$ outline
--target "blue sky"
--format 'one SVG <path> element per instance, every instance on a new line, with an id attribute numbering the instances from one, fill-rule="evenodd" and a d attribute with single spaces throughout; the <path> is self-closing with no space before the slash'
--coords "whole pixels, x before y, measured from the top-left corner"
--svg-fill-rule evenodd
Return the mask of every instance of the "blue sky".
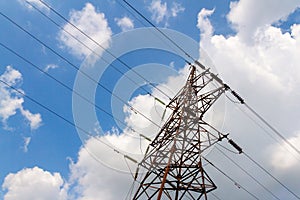
<path id="1" fill-rule="evenodd" d="M 201 55 L 199 59 L 214 70 L 258 111 L 280 130 L 287 139 L 296 146 L 300 146 L 299 105 L 300 92 L 298 87 L 300 78 L 299 62 L 300 44 L 300 32 L 299 1 L 266 1 L 262 2 L 254 0 L 226 1 L 186 1 L 147 0 L 143 1 L 127 1 L 158 27 L 171 29 L 180 32 L 200 46 L 207 54 L 209 58 Z M 81 112 L 89 118 L 90 113 L 84 113 L 84 108 L 74 106 L 76 95 L 42 73 L 44 71 L 70 88 L 81 89 L 80 93 L 115 117 L 114 119 L 97 109 L 93 108 L 99 121 L 85 130 L 94 135 L 101 134 L 100 138 L 113 146 L 133 156 L 142 156 L 134 148 L 139 139 L 128 137 L 130 129 L 122 129 L 124 124 L 140 132 L 150 135 L 159 130 L 127 106 L 129 105 L 139 110 L 155 122 L 160 123 L 163 108 L 149 96 L 146 91 L 166 102 L 167 98 L 149 84 L 135 76 L 132 70 L 125 67 L 115 59 L 99 78 L 95 75 L 102 66 L 100 61 L 93 58 L 90 50 L 80 44 L 23 0 L 5 0 L 0 2 L 1 22 L 0 42 L 37 66 L 39 71 L 0 45 L 0 79 L 21 90 L 27 95 L 77 125 L 76 114 Z M 100 142 L 78 134 L 76 128 L 5 85 L 0 84 L 0 182 L 2 186 L 1 199 L 97 199 L 101 196 L 106 196 L 100 199 L 124 199 L 131 183 L 130 174 L 118 171 L 128 170 L 123 158 Z M 252 115 L 245 108 L 234 105 L 226 100 L 226 109 L 221 115 L 223 124 L 222 131 L 231 133 L 233 138 L 239 143 L 292 190 L 296 192 L 299 187 L 299 156 L 269 130 L 270 137 L 244 114 Z M 105 48 L 117 54 L 118 49 L 113 48 L 117 39 L 131 35 L 128 31 L 151 26 L 121 1 L 64 1 L 48 0 L 44 1 L 66 18 L 71 21 Z M 121 41 L 120 49 L 129 48 L 128 52 L 118 57 L 172 97 L 184 82 L 188 70 L 183 59 L 179 55 L 158 49 L 145 48 L 129 51 L 133 41 Z M 68 24 L 38 0 L 29 0 L 31 4 L 104 58 L 111 59 L 103 50 Z M 232 156 L 282 199 L 295 197 L 244 159 Z M 209 168 L 221 188 L 214 193 L 222 199 L 252 199 L 248 195 L 229 185 L 226 179 Z M 97 90 L 93 95 L 90 87 L 79 87 L 81 76 L 74 67 L 88 73 L 111 91 L 115 90 L 117 96 L 122 95 L 124 102 L 119 102 L 103 88 L 93 85 Z M 232 175 L 262 199 L 273 199 L 257 186 L 253 186 L 241 171 Z M 228 172 L 234 172 L 233 167 L 214 150 L 208 155 L 216 164 L 223 165 Z M 59 57 L 9 21 L 2 15 L 5 15 L 61 56 Z M 137 86 L 130 87 L 132 83 L 125 81 L 125 73 L 138 82 Z M 146 41 L 152 33 L 138 36 Z M 147 142 L 142 140 L 141 148 L 146 148 Z M 41 189 L 34 193 L 37 185 L 41 185 Z M 116 72 L 114 65 L 124 74 Z M 113 106 L 120 109 L 113 113 Z M 73 66 L 63 60 L 65 57 Z M 160 35 L 159 40 L 167 40 Z M 122 121 L 123 125 L 118 124 L 118 120 Z M 122 188 L 116 192 L 114 188 Z M 104 164 L 99 164 L 100 159 Z"/>

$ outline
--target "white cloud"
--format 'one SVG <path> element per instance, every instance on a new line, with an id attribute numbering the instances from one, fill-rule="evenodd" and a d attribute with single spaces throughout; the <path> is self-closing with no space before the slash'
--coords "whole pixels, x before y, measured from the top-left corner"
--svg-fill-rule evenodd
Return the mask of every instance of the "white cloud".
<path id="1" fill-rule="evenodd" d="M 126 31 L 130 30 L 134 28 L 134 24 L 132 20 L 128 17 L 124 16 L 126 17 L 120 18 L 115 18 L 115 20 L 117 24 L 121 29 L 122 31 Z"/>
<path id="2" fill-rule="evenodd" d="M 130 187 L 131 179 L 130 175 L 126 173 L 121 173 L 110 167 L 115 166 L 123 167 L 125 165 L 124 158 L 115 152 L 111 149 L 100 143 L 95 139 L 90 139 L 85 146 L 87 148 L 83 148 L 79 151 L 78 158 L 78 162 L 71 164 L 71 174 L 70 183 L 73 189 L 69 192 L 72 200 L 75 196 L 77 200 L 86 200 L 99 199 L 99 197 L 104 197 L 108 200 L 117 199 L 124 199 L 129 188 Z M 118 142 L 122 143 L 122 140 L 115 138 L 114 142 Z M 106 161 L 106 166 L 101 163 L 101 161 Z"/>
<path id="3" fill-rule="evenodd" d="M 270 87 L 277 92 L 287 93 L 296 89 L 299 78 L 299 70 L 296 66 L 296 63 L 299 62 L 298 54 L 300 53 L 299 45 L 299 41 L 288 33 L 283 34 L 280 29 L 272 26 L 264 26 L 266 28 L 258 29 L 255 35 L 254 41 L 254 45 L 249 45 L 242 40 L 238 35 L 226 38 L 221 35 L 215 35 L 206 38 L 202 37 L 201 45 L 211 56 L 214 62 L 225 75 L 229 75 L 228 70 L 236 71 L 242 73 L 251 83 Z M 292 31 L 298 27 L 296 26 L 292 26 Z M 230 78 L 234 81 L 239 79 Z"/>
<path id="4" fill-rule="evenodd" d="M 175 62 L 173 61 L 169 63 L 169 66 L 174 69 L 175 67 Z"/>
<path id="5" fill-rule="evenodd" d="M 66 199 L 66 195 L 65 190 L 63 187 L 64 182 L 62 178 L 59 173 L 51 173 L 42 169 L 38 167 L 32 168 L 26 168 L 14 174 L 12 173 L 8 174 L 5 178 L 2 187 L 6 192 L 4 196 L 4 200 L 29 200 L 27 199 L 35 200 L 39 200 L 41 199 L 46 200 L 51 200 L 55 199 L 60 200 Z"/>
<path id="6" fill-rule="evenodd" d="M 173 2 L 173 4 L 171 8 L 172 17 L 177 17 L 178 13 L 183 12 L 184 12 L 185 8 L 180 4 L 175 2 Z"/>
<path id="7" fill-rule="evenodd" d="M 130 129 L 126 129 L 121 133 L 117 132 L 113 130 L 105 136 L 89 139 L 84 146 L 79 152 L 77 161 L 71 165 L 71 178 L 70 183 L 74 189 L 70 192 L 74 196 L 79 196 L 79 200 L 97 199 L 100 196 L 105 196 L 105 199 L 112 200 L 125 199 L 133 181 L 130 171 L 134 174 L 136 169 L 136 164 L 127 159 L 130 170 L 127 167 L 124 156 L 115 152 L 121 152 L 139 161 L 141 160 L 149 141 L 139 137 L 140 133 L 152 139 L 157 134 L 158 128 L 154 125 L 131 109 L 125 105 L 124 110 L 127 116 L 125 120 L 128 126 L 134 129 L 135 132 Z M 154 101 L 154 99 L 148 95 L 138 95 L 129 102 L 130 105 L 141 112 L 157 124 L 161 124 L 161 118 L 164 110 L 162 105 Z M 184 83 L 188 72 L 188 67 L 180 71 L 178 76 L 168 78 L 165 83 L 158 85 L 157 87 L 172 96 L 179 90 Z M 152 93 L 164 102 L 169 100 L 156 89 Z M 107 144 L 116 149 L 114 150 L 99 142 L 99 140 L 103 141 Z M 168 113 L 164 119 L 166 120 Z"/>
<path id="8" fill-rule="evenodd" d="M 50 70 L 59 68 L 61 67 L 55 64 L 48 64 L 44 69 L 45 72 L 48 72 Z"/>
<path id="9" fill-rule="evenodd" d="M 167 4 L 166 2 L 162 3 L 161 0 L 153 0 L 150 5 L 149 9 L 152 14 L 152 20 L 155 20 L 156 23 L 161 23 L 159 22 L 163 21 L 163 19 L 167 17 Z"/>
<path id="10" fill-rule="evenodd" d="M 291 31 L 291 36 L 294 37 L 298 42 L 300 35 L 300 25 L 298 24 L 294 24 L 293 26 L 292 24 Z"/>
<path id="11" fill-rule="evenodd" d="M 9 118 L 17 113 L 18 109 L 24 117 L 29 121 L 30 127 L 32 130 L 36 129 L 40 126 L 42 121 L 41 116 L 39 113 L 35 114 L 33 114 L 28 110 L 24 109 L 23 106 L 24 100 L 22 96 L 14 90 L 10 88 L 2 82 L 0 85 L 0 117 L 1 118 L 5 128 L 7 125 L 7 121 Z M 18 71 L 14 69 L 10 66 L 7 66 L 5 72 L 0 76 L 0 80 L 2 80 L 8 84 L 9 85 L 20 90 L 22 90 L 17 86 L 21 83 L 22 79 L 22 74 Z"/>
<path id="12" fill-rule="evenodd" d="M 25 153 L 28 152 L 28 146 L 31 140 L 31 137 L 24 137 L 23 140 L 24 138 L 24 143 L 23 150 Z"/>
<path id="13" fill-rule="evenodd" d="M 22 106 L 20 109 L 22 115 L 27 119 L 32 130 L 34 130 L 40 127 L 42 123 L 42 119 L 40 114 L 39 113 L 35 114 L 32 114 L 29 110 L 25 110 Z"/>
<path id="14" fill-rule="evenodd" d="M 198 20 L 197 27 L 200 29 L 201 35 L 202 40 L 203 38 L 212 36 L 213 32 L 213 28 L 208 17 L 212 15 L 214 11 L 215 10 L 208 10 L 204 8 L 198 13 Z"/>
<path id="15" fill-rule="evenodd" d="M 153 104 L 153 98 L 149 95 L 139 95 L 131 100 L 130 105 L 131 106 L 137 110 L 142 112 L 143 113 L 147 116 L 149 116 L 150 115 Z M 138 114 L 136 114 L 134 110 L 131 110 L 131 108 L 127 106 L 124 107 L 124 112 L 129 114 L 126 118 L 125 120 L 130 127 L 133 127 L 141 129 L 141 128 L 150 126 L 151 124 L 151 122 L 146 119 L 142 117 Z"/>
<path id="16" fill-rule="evenodd" d="M 1 88 L 2 95 L 0 97 L 1 100 L 0 105 L 0 114 L 3 123 L 6 123 L 7 119 L 12 116 L 16 114 L 17 109 L 19 109 L 24 101 L 22 98 L 8 96 L 11 94 L 7 94 L 7 92 Z"/>
<path id="17" fill-rule="evenodd" d="M 39 9 L 43 10 L 47 12 L 48 12 L 51 10 L 42 3 L 38 0 L 18 0 L 19 3 L 23 6 L 30 10 L 35 9 L 29 4 L 31 4 Z M 30 3 L 27 3 L 28 2 Z"/>
<path id="18" fill-rule="evenodd" d="M 105 48 L 107 48 L 109 44 L 112 32 L 105 17 L 104 13 L 97 12 L 94 6 L 90 3 L 86 3 L 85 7 L 79 11 L 74 10 L 70 12 L 70 22 L 80 29 L 87 35 L 99 44 Z M 82 59 L 92 53 L 88 48 L 81 44 L 71 36 L 68 33 L 70 33 L 80 41 L 90 48 L 94 50 L 100 47 L 97 44 L 85 36 L 79 31 L 69 24 L 65 24 L 63 28 L 68 32 L 62 31 L 59 32 L 58 37 L 63 47 L 66 47 L 73 54 L 79 58 Z M 100 55 L 103 50 L 97 51 Z"/>
<path id="19" fill-rule="evenodd" d="M 286 17 L 298 7 L 300 6 L 300 0 L 289 0 L 285 1 L 277 0 L 266 0 L 262 1 L 256 0 L 239 0 L 241 1 L 231 2 L 230 11 L 228 15 L 228 19 L 233 25 L 233 26 L 237 31 L 240 39 L 244 40 L 248 42 L 252 40 L 257 29 L 274 23 L 280 20 L 285 20 Z"/>
<path id="20" fill-rule="evenodd" d="M 186 9 L 180 4 L 175 2 L 173 2 L 171 6 L 168 6 L 167 2 L 164 2 L 164 3 L 160 0 L 152 0 L 152 1 L 149 7 L 148 8 L 149 10 L 152 14 L 151 18 L 158 24 L 164 21 L 165 21 L 165 24 L 168 25 L 168 19 L 171 17 L 177 17 L 178 13 L 182 12 Z"/>
<path id="21" fill-rule="evenodd" d="M 201 32 L 200 47 L 204 49 L 211 59 L 218 70 L 219 76 L 243 97 L 247 103 L 263 116 L 268 121 L 278 129 L 285 138 L 291 138 L 288 140 L 296 145 L 299 144 L 299 137 L 293 137 L 293 133 L 300 129 L 298 121 L 300 115 L 295 111 L 300 110 L 300 104 L 297 102 L 300 97 L 299 87 L 300 81 L 300 69 L 298 64 L 300 61 L 300 50 L 299 25 L 294 25 L 290 26 L 291 32 L 283 33 L 281 29 L 272 25 L 287 16 L 296 9 L 299 3 L 295 1 L 282 2 L 266 1 L 262 2 L 241 0 L 232 4 L 228 18 L 237 28 L 237 33 L 229 36 L 217 35 L 213 33 L 213 27 L 208 17 L 212 11 L 202 10 L 198 16 L 198 27 Z M 299 160 L 293 156 L 287 155 L 287 151 L 282 151 L 282 145 L 287 146 L 282 142 L 278 145 L 274 144 L 274 140 L 269 137 L 263 130 L 259 128 L 232 104 L 228 104 L 227 117 L 224 128 L 230 132 L 230 137 L 234 139 L 249 154 L 257 161 L 283 182 L 288 184 L 291 189 L 296 192 L 297 185 L 296 180 L 300 178 L 296 170 L 285 170 L 299 167 Z M 278 189 L 274 184 L 273 180 L 263 181 L 273 192 Z M 246 164 L 246 161 L 242 161 L 242 165 L 248 166 L 249 171 L 254 163 Z M 266 127 L 265 128 L 273 137 L 278 138 L 275 134 Z M 252 172 L 259 176 L 260 170 L 253 170 Z M 226 169 L 232 174 L 237 175 L 230 168 Z M 236 193 L 234 199 L 242 199 Z M 219 162 L 220 157 L 213 162 Z M 240 175 L 237 178 L 243 181 Z M 283 192 L 284 196 L 289 194 Z M 255 192 L 260 195 L 262 192 Z M 249 188 L 255 189 L 251 185 Z M 260 121 L 255 118 L 256 122 Z M 276 8 L 272 9 L 274 5 Z"/>
<path id="22" fill-rule="evenodd" d="M 15 85 L 21 81 L 22 81 L 22 74 L 18 71 L 14 69 L 10 66 L 7 66 L 6 69 L 6 71 L 0 76 L 1 80 L 2 80 L 7 83 L 11 85 Z"/>
<path id="23" fill-rule="evenodd" d="M 237 29 L 237 34 L 232 36 L 214 35 L 213 28 L 208 17 L 214 12 L 203 9 L 198 16 L 198 27 L 201 33 L 200 46 L 206 51 L 213 61 L 223 79 L 243 96 L 249 104 L 255 104 L 255 108 L 269 117 L 280 128 L 288 127 L 285 134 L 294 145 L 299 144 L 299 135 L 293 137 L 294 130 L 300 130 L 298 122 L 299 114 L 294 112 L 300 109 L 298 100 L 300 96 L 299 90 L 300 70 L 298 66 L 300 50 L 300 25 L 291 25 L 291 33 L 282 33 L 280 29 L 269 24 L 276 22 L 275 18 L 253 28 L 251 45 L 245 39 L 244 30 Z M 130 187 L 131 179 L 130 174 L 120 173 L 112 169 L 128 170 L 122 156 L 106 146 L 101 144 L 97 139 L 90 139 L 85 144 L 86 149 L 81 148 L 78 154 L 78 160 L 71 164 L 71 174 L 70 183 L 74 186 L 70 193 L 70 199 L 91 200 L 105 195 L 105 199 L 123 199 Z M 272 155 L 267 149 L 274 146 L 273 141 L 265 142 L 265 138 L 261 131 L 252 128 L 249 121 L 245 122 L 242 114 L 238 115 L 234 106 L 227 109 L 234 113 L 226 122 L 225 129 L 230 129 L 230 136 L 257 160 L 268 167 L 272 166 L 278 169 L 280 173 L 285 175 L 289 173 L 288 169 L 295 166 L 294 157 L 285 157 L 280 148 L 276 146 Z M 135 158 L 140 154 L 139 138 L 131 137 L 132 133 L 127 129 L 124 134 L 118 135 L 113 133 L 99 139 L 103 140 Z M 151 136 L 157 133 L 157 128 L 137 116 L 134 111 L 125 107 L 124 110 L 127 114 L 126 122 L 134 129 Z M 160 124 L 153 101 L 148 95 L 134 97 L 130 104 Z M 164 84 L 158 85 L 160 89 L 170 88 L 167 92 L 180 88 L 188 68 L 185 68 L 179 77 L 172 77 Z M 257 195 L 261 192 L 240 173 L 228 167 L 225 171 L 236 178 L 249 186 Z M 298 185 L 299 173 L 292 174 L 295 181 L 281 177 L 286 182 L 293 186 Z M 278 187 L 273 184 L 268 178 L 262 181 L 273 191 L 278 191 Z M 221 186 L 218 191 L 227 191 L 228 183 L 220 180 L 217 184 Z M 236 190 L 231 195 L 230 199 L 246 199 L 245 194 L 235 194 Z M 220 161 L 223 169 L 229 164 L 222 159 L 214 159 L 214 163 Z M 160 96 L 158 91 L 154 90 L 153 94 L 166 102 L 167 100 Z M 252 21 L 244 16 L 239 16 L 248 19 L 240 20 L 251 25 Z M 242 161 L 245 166 L 249 167 L 258 175 L 258 170 L 248 166 Z M 232 6 L 231 14 L 236 8 L 239 2 Z M 281 16 L 286 16 L 294 9 L 290 9 Z M 143 143 L 142 150 L 146 147 L 147 143 Z M 220 177 L 219 173 L 214 179 Z M 160 6 L 164 5 L 160 0 Z M 283 17 L 277 17 L 278 21 Z M 100 163 L 102 160 L 106 166 Z M 175 95 L 170 92 L 171 96 Z"/>
<path id="24" fill-rule="evenodd" d="M 286 143 L 284 142 L 282 142 L 279 144 L 274 145 L 271 149 L 271 156 L 272 154 L 271 162 L 274 167 L 280 170 L 288 170 L 294 167 L 299 167 L 299 159 L 297 159 L 298 156 L 296 151 L 292 148 Z M 288 137 L 288 142 L 292 144 L 296 147 L 299 147 L 300 145 L 300 132 L 293 137 L 289 138 Z"/>

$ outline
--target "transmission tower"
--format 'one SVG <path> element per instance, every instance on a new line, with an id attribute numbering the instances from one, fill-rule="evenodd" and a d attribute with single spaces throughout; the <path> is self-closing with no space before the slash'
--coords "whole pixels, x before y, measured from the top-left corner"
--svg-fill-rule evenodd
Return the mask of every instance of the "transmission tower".
<path id="1" fill-rule="evenodd" d="M 212 89 L 209 86 L 213 79 L 208 69 L 197 75 L 195 67 L 192 66 L 187 82 L 174 98 L 170 102 L 168 106 L 172 111 L 170 116 L 158 134 L 148 147 L 143 160 L 139 163 L 139 167 L 143 167 L 146 171 L 138 187 L 133 199 L 173 199 L 201 199 L 201 197 L 207 198 L 207 193 L 217 188 L 203 168 L 201 156 L 204 151 L 219 141 L 226 137 L 226 136 L 216 130 L 203 119 L 204 115 L 208 110 L 224 92 L 227 89 L 225 85 Z"/>

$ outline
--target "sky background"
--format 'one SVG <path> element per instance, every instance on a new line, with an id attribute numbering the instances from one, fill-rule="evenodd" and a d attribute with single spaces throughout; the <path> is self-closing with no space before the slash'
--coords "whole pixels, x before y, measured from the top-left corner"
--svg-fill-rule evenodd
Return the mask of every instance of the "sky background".
<path id="1" fill-rule="evenodd" d="M 152 94 L 165 102 L 169 101 L 157 88 L 161 89 L 171 96 L 183 85 L 189 70 L 181 56 L 157 49 L 142 49 L 130 51 L 118 58 L 132 68 L 130 70 L 115 59 L 99 78 L 99 83 L 123 98 L 122 102 L 93 82 L 96 92 L 87 98 L 116 118 L 114 119 L 98 109 L 94 110 L 99 122 L 91 122 L 94 126 L 84 130 L 97 137 L 92 138 L 77 133 L 78 129 L 6 85 L 0 82 L 0 181 L 2 187 L 0 191 L 0 199 L 10 200 L 41 199 L 76 199 L 81 200 L 104 199 L 126 199 L 130 187 L 133 182 L 130 171 L 135 171 L 135 164 L 105 145 L 104 142 L 134 158 L 140 158 L 148 143 L 142 138 L 132 136 L 134 130 L 150 137 L 154 136 L 159 129 L 129 107 L 131 106 L 158 124 L 162 124 L 163 106 L 147 93 Z M 300 81 L 300 1 L 292 0 L 282 1 L 278 0 L 202 1 L 191 0 L 187 1 L 152 0 L 134 1 L 129 2 L 156 26 L 178 31 L 194 41 L 202 49 L 197 56 L 244 98 L 247 103 L 278 129 L 287 140 L 299 149 L 300 143 L 300 104 Z M 1 25 L 0 38 L 0 79 L 61 116 L 72 123 L 77 123 L 74 116 L 74 108 L 85 116 L 85 109 L 72 106 L 76 95 L 66 88 L 78 88 L 78 68 L 92 74 L 102 67 L 92 53 L 111 59 L 104 50 L 57 15 L 38 0 L 1 0 L 0 5 L 0 21 Z M 298 199 L 300 184 L 300 156 L 254 116 L 244 107 L 223 98 L 221 102 L 223 106 L 221 111 L 215 111 L 218 129 L 229 134 L 249 155 L 297 195 L 292 194 L 242 155 L 237 155 L 220 147 L 222 152 L 233 159 L 280 199 Z M 82 30 L 105 49 L 111 49 L 116 38 L 120 38 L 129 31 L 150 26 L 121 0 L 111 1 L 106 0 L 96 1 L 65 1 L 47 0 L 46 3 Z M 237 182 L 260 199 L 275 199 L 267 192 L 223 155 L 217 148 L 212 148 L 207 157 Z M 214 199 L 255 199 L 207 164 L 205 168 L 218 187 L 209 198 Z M 158 87 L 153 88 L 150 84 L 133 75 L 133 67 Z M 82 85 L 81 96 L 92 92 L 88 86 Z M 125 74 L 139 83 L 131 88 Z M 158 34 L 157 40 L 167 44 L 166 38 Z M 120 45 L 120 49 L 131 45 L 129 40 Z M 10 48 L 26 60 L 21 59 L 6 48 Z M 139 39 L 147 40 L 147 36 L 139 34 Z M 225 141 L 221 143 L 227 148 L 232 149 Z M 53 80 L 53 78 L 63 83 L 66 87 Z M 114 68 L 118 68 L 123 73 L 119 73 Z M 24 30 L 32 35 L 25 34 Z"/>

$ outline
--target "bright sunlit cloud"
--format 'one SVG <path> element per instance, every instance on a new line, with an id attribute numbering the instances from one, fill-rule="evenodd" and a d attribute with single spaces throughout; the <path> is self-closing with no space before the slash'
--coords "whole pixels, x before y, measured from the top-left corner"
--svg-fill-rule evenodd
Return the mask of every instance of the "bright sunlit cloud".
<path id="1" fill-rule="evenodd" d="M 90 51 L 100 47 L 94 42 L 96 42 L 105 48 L 108 47 L 112 32 L 109 26 L 106 18 L 104 13 L 98 12 L 94 6 L 90 3 L 86 3 L 85 7 L 81 10 L 72 10 L 70 13 L 70 17 L 69 21 L 79 29 L 74 28 L 71 24 L 65 24 L 64 28 L 67 32 L 63 31 L 63 30 L 59 32 L 58 37 L 59 41 L 61 42 L 62 46 L 68 50 L 74 55 L 80 59 L 82 59 L 92 53 L 92 51 Z M 80 42 L 73 38 L 76 37 Z M 97 52 L 101 55 L 101 51 Z M 82 34 L 83 31 L 86 35 Z"/>
<path id="2" fill-rule="evenodd" d="M 120 153 L 128 155 L 139 162 L 149 144 L 139 133 L 153 139 L 160 129 L 137 113 L 136 109 L 157 124 L 162 125 L 169 114 L 168 109 L 163 119 L 164 106 L 152 97 L 154 96 L 166 103 L 170 100 L 157 89 L 165 91 L 171 98 L 182 87 L 189 72 L 189 66 L 182 66 L 177 76 L 165 77 L 165 82 L 158 84 L 149 90 L 150 94 L 132 96 L 128 106 L 124 106 L 122 111 L 125 117 L 124 121 L 128 128 L 121 130 L 113 123 L 101 117 L 101 122 L 112 128 L 104 135 L 100 135 L 100 123 L 96 124 L 95 129 L 87 130 L 99 136 L 80 141 L 75 128 L 61 123 L 60 119 L 51 114 L 41 114 L 37 107 L 27 107 L 27 99 L 0 82 L 0 119 L 4 134 L 0 133 L 3 151 L 1 163 L 2 185 L 2 193 L 0 199 L 9 200 L 41 199 L 76 200 L 114 200 L 125 199 L 130 190 L 137 165 Z M 300 1 L 240 0 L 222 5 L 205 2 L 197 4 L 190 1 L 149 0 L 137 3 L 138 9 L 155 24 L 181 31 L 196 40 L 209 56 L 214 66 L 210 66 L 212 71 L 216 68 L 218 75 L 283 134 L 297 148 L 300 144 L 299 128 L 300 92 L 300 25 L 297 17 L 287 24 L 288 19 L 300 6 Z M 294 191 L 298 194 L 299 178 L 299 160 L 297 153 L 275 135 L 279 143 L 267 135 L 249 119 L 238 110 L 244 106 L 232 103 L 228 99 L 225 117 L 220 115 L 220 121 L 225 120 L 224 130 L 248 153 Z M 144 26 L 114 1 L 93 3 L 79 1 L 73 4 L 59 2 L 54 0 L 48 2 L 81 30 L 106 48 L 113 44 L 112 35 Z M 18 89 L 31 95 L 42 103 L 73 122 L 71 96 L 53 82 L 39 73 L 34 73 L 26 66 L 13 59 L 3 51 L 3 68 L 0 79 Z M 37 14 L 21 8 L 27 15 L 14 17 L 31 32 L 78 66 L 83 59 L 90 55 L 91 51 L 73 38 L 74 37 L 93 50 L 100 48 L 95 43 L 51 12 L 37 0 L 28 1 L 45 12 L 63 26 L 72 36 L 61 30 L 51 27 L 45 19 L 39 19 Z M 57 72 L 55 77 L 72 88 L 77 73 L 65 62 L 63 70 L 59 70 L 61 65 L 57 58 L 36 55 L 32 41 L 27 38 L 18 39 L 22 34 L 13 32 L 12 36 L 17 35 L 13 42 L 9 37 L 3 37 L 3 42 L 10 42 L 11 46 L 20 45 L 20 53 L 47 72 Z M 220 167 L 231 176 L 261 197 L 268 197 L 264 191 L 254 184 L 241 172 L 212 149 L 209 154 Z M 262 172 L 253 165 L 246 162 L 244 157 L 222 149 L 237 160 L 248 172 L 261 179 L 264 185 L 283 199 L 291 199 L 287 191 L 269 177 L 261 176 Z M 207 165 L 205 167 L 216 181 L 218 188 L 215 194 L 219 196 L 230 193 L 229 199 L 247 199 L 248 197 L 241 189 L 237 189 L 237 184 L 233 186 L 222 176 Z M 137 51 L 124 56 L 132 68 L 149 58 L 142 56 L 132 58 Z M 109 69 L 104 72 L 110 75 L 98 81 L 111 89 L 113 81 L 118 77 Z M 97 99 L 97 105 L 110 112 L 106 99 Z M 11 121 L 20 119 L 27 129 L 14 131 L 14 127 L 20 125 Z M 179 65 L 177 61 L 169 61 L 165 63 L 175 70 Z M 125 73 L 127 69 L 115 60 L 115 67 Z M 25 1 L 17 0 L 27 9 L 33 10 Z M 12 137 L 8 139 L 6 132 L 13 132 Z M 162 42 L 166 42 L 163 36 L 157 33 Z M 37 130 L 44 133 L 34 137 Z M 18 146 L 7 147 L 9 142 Z M 196 5 L 194 9 L 186 5 Z M 20 140 L 14 139 L 17 133 Z M 11 28 L 4 25 L 4 30 Z M 9 162 L 16 163 L 12 167 Z M 98 53 L 104 53 L 102 48 Z"/>
<path id="3" fill-rule="evenodd" d="M 118 26 L 120 27 L 122 31 L 126 31 L 130 30 L 134 28 L 134 25 L 133 20 L 128 17 L 124 16 L 126 17 L 120 18 L 115 18 L 115 20 Z"/>
<path id="4" fill-rule="evenodd" d="M 21 170 L 16 173 L 11 173 L 7 175 L 2 186 L 3 189 L 8 191 L 4 196 L 4 200 L 29 200 L 27 199 L 36 200 L 42 199 L 45 200 L 51 200 L 55 199 L 60 200 L 66 200 L 66 192 L 63 187 L 64 182 L 62 178 L 59 173 L 51 173 L 42 169 L 38 167 L 31 168 L 26 168 Z"/>
<path id="5" fill-rule="evenodd" d="M 13 89 L 8 86 L 9 85 L 17 89 L 21 91 L 23 90 L 18 87 L 21 85 L 22 79 L 22 74 L 17 70 L 16 70 L 10 66 L 7 66 L 5 72 L 0 76 L 0 80 L 4 81 L 7 85 L 3 83 L 0 84 L 0 119 L 1 119 L 4 126 L 5 127 L 9 127 L 8 123 L 7 125 L 7 120 L 11 117 L 15 115 L 16 115 L 17 111 L 20 111 L 21 115 L 23 115 L 28 122 L 31 129 L 34 130 L 40 127 L 42 122 L 42 119 L 40 114 L 38 113 L 34 114 L 30 111 L 26 109 L 23 108 L 24 99 L 20 94 Z"/>

